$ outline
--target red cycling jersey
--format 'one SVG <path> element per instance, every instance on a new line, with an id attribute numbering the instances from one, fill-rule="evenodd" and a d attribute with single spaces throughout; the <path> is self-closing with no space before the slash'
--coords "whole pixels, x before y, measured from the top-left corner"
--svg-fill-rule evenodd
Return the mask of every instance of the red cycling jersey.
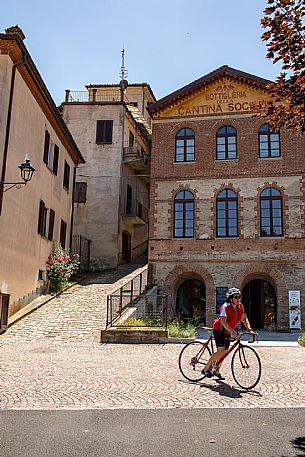
<path id="1" fill-rule="evenodd" d="M 220 317 L 225 317 L 227 318 L 226 321 L 230 327 L 234 330 L 241 321 L 242 317 L 244 313 L 244 308 L 242 304 L 240 303 L 236 305 L 236 312 L 233 307 L 230 303 L 225 302 L 221 307 L 220 310 Z M 224 329 L 225 332 L 226 333 L 230 333 L 229 331 L 223 328 L 220 318 L 217 318 L 213 323 L 213 327 L 212 325 L 213 330 L 220 330 Z"/>

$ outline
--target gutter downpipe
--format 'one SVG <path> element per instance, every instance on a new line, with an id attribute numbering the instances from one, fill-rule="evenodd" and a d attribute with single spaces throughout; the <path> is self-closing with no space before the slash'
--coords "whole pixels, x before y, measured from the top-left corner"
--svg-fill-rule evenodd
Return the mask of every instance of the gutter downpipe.
<path id="1" fill-rule="evenodd" d="M 3 158 L 1 177 L 1 183 L 4 183 L 5 180 L 8 150 L 10 133 L 11 119 L 13 100 L 15 81 L 16 70 L 18 66 L 25 65 L 26 61 L 26 56 L 23 54 L 22 61 L 16 64 L 13 64 L 11 79 L 10 94 L 9 99 L 7 119 L 5 140 Z M 3 197 L 3 187 L 0 191 L 0 216 L 2 211 Z"/>
<path id="2" fill-rule="evenodd" d="M 70 239 L 69 244 L 70 254 L 72 254 L 72 250 L 73 234 L 74 213 L 74 202 L 75 188 L 76 174 L 77 166 L 78 165 L 74 166 L 73 181 L 72 200 L 71 216 L 70 221 Z"/>

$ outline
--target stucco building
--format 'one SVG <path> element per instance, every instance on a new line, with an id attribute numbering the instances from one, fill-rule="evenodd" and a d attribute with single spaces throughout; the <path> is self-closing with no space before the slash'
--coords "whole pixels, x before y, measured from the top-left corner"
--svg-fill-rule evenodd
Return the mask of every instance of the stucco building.
<path id="1" fill-rule="evenodd" d="M 152 280 L 167 297 L 170 316 L 178 314 L 187 319 L 198 319 L 209 325 L 217 314 L 228 287 L 235 286 L 242 290 L 242 299 L 253 327 L 258 328 L 271 324 L 279 329 L 298 328 L 300 321 L 299 304 L 304 302 L 305 255 L 304 194 L 304 137 L 282 129 L 272 131 L 267 119 L 254 117 L 251 111 L 251 103 L 271 99 L 266 86 L 269 81 L 229 67 L 223 66 L 158 101 L 149 107 L 153 120 L 153 145 L 151 159 L 151 185 L 149 259 L 152 269 Z"/>
<path id="2" fill-rule="evenodd" d="M 66 100 L 62 105 L 62 115 L 87 162 L 77 170 L 76 183 L 74 230 L 75 236 L 82 235 L 91 241 L 90 256 L 90 270 L 98 270 L 115 267 L 120 263 L 132 260 L 147 253 L 148 237 L 148 218 L 151 127 L 151 120 L 146 108 L 149 103 L 156 101 L 149 84 L 129 84 L 123 79 L 121 85 L 115 84 L 111 85 L 101 84 L 86 86 L 87 91 L 79 92 L 66 91 Z"/>
<path id="3" fill-rule="evenodd" d="M 59 242 L 68 249 L 70 243 L 74 176 L 75 168 L 84 160 L 60 114 L 23 42 L 25 37 L 19 27 L 13 27 L 0 34 L 0 153 L 1 183 L 13 183 L 21 181 L 18 167 L 27 156 L 36 170 L 32 179 L 26 186 L 10 188 L 5 184 L 0 196 L 0 299 L 1 327 L 3 331 L 8 316 L 12 315 L 23 306 L 24 300 L 18 301 L 44 284 L 46 279 L 46 260 L 51 251 L 54 242 Z"/>

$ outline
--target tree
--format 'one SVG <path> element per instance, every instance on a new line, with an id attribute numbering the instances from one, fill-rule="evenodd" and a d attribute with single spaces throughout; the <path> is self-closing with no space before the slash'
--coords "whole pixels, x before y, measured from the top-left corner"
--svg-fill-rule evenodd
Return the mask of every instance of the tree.
<path id="1" fill-rule="evenodd" d="M 256 113 L 268 116 L 272 127 L 284 127 L 293 131 L 305 132 L 305 26 L 304 22 L 305 14 L 305 0 L 268 0 L 268 5 L 264 11 L 264 16 L 261 23 L 265 30 L 262 36 L 262 40 L 267 42 L 267 47 L 268 51 L 266 57 L 273 60 L 273 63 L 282 62 L 282 70 L 275 82 L 267 86 L 270 91 L 272 97 L 272 101 L 266 101 L 259 103 L 256 107 Z"/>

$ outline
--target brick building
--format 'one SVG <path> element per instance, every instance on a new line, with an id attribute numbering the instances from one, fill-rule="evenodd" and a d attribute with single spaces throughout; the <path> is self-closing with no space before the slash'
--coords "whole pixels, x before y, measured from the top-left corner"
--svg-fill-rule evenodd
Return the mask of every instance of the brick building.
<path id="1" fill-rule="evenodd" d="M 267 119 L 254 117 L 251 111 L 251 103 L 270 98 L 266 85 L 269 81 L 229 67 L 223 66 L 149 106 L 153 121 L 153 145 L 151 161 L 151 185 L 149 259 L 152 269 L 152 280 L 168 298 L 169 315 L 181 314 L 186 319 L 199 319 L 209 325 L 215 317 L 224 298 L 227 287 L 234 286 L 242 290 L 242 300 L 253 327 L 260 328 L 273 322 L 272 327 L 280 329 L 298 328 L 300 320 L 299 309 L 289 310 L 289 305 L 297 305 L 304 300 L 304 240 L 305 236 L 304 213 L 304 137 L 284 130 L 272 131 Z"/>

